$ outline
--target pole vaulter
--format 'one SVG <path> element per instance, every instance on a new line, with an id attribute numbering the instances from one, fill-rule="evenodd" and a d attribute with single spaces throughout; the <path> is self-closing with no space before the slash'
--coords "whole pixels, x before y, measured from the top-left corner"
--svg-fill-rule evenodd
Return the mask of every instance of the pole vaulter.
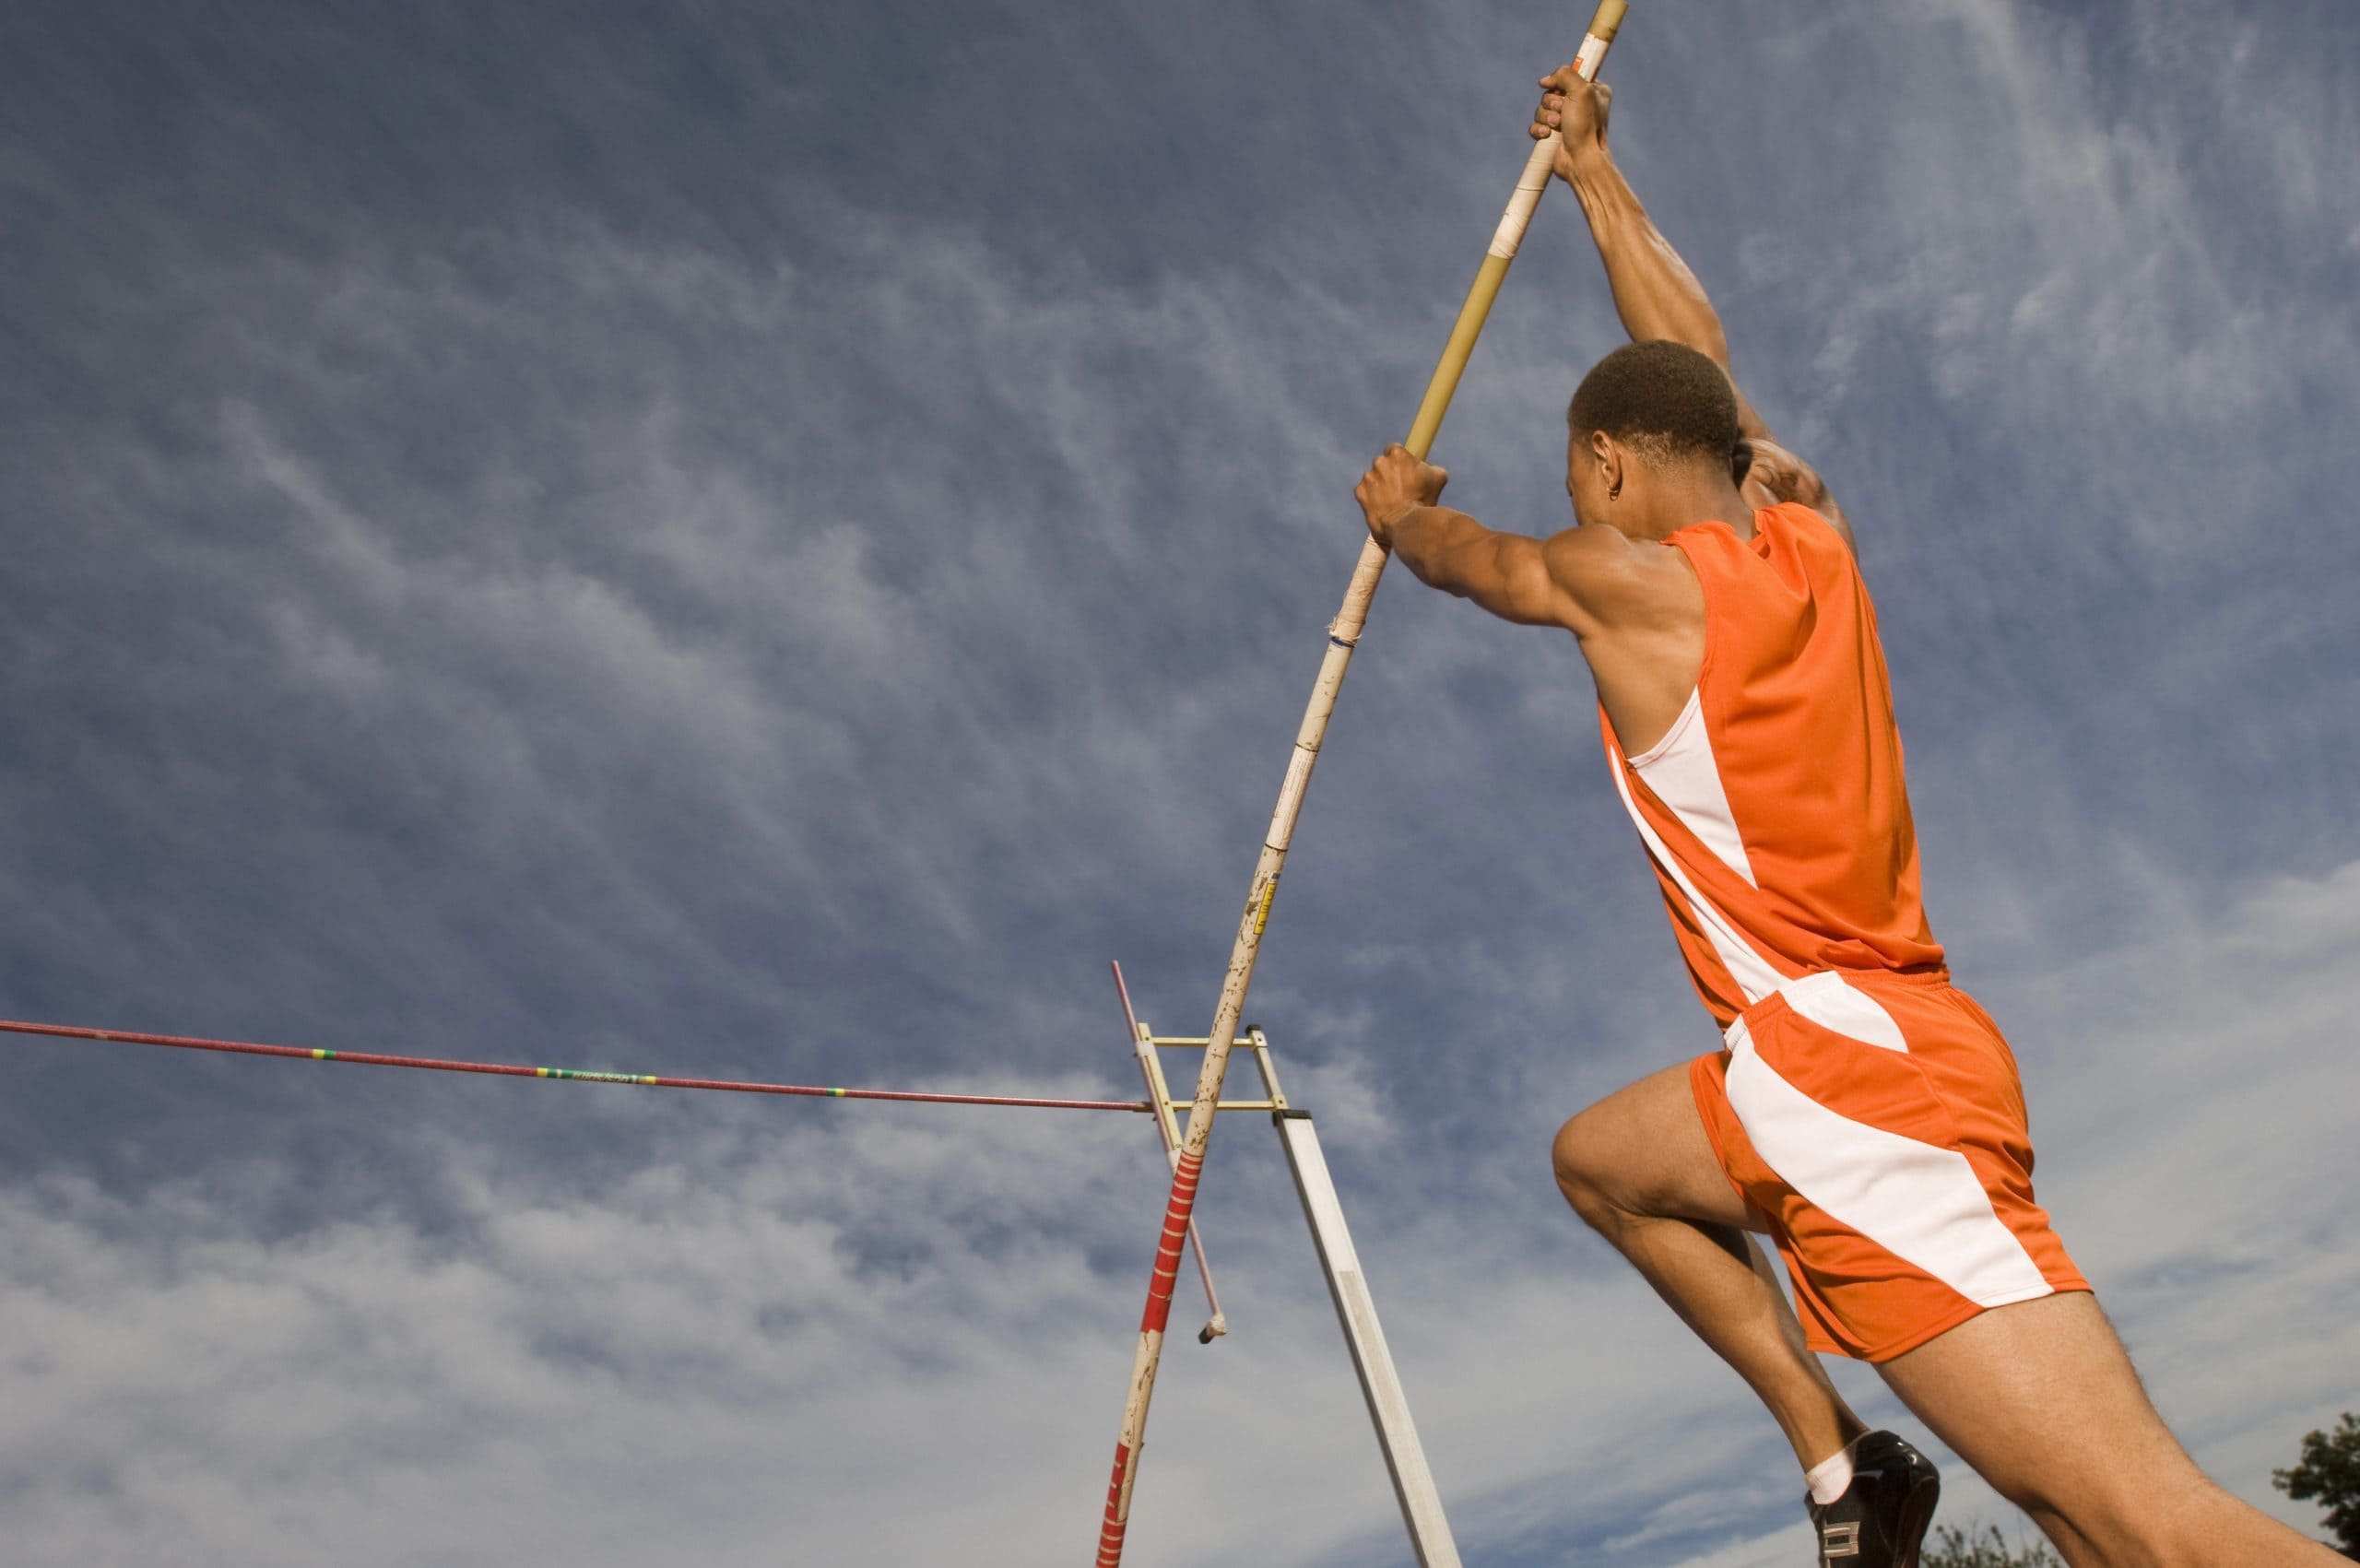
<path id="1" fill-rule="evenodd" d="M 1100 1537 L 1097 1568 L 1115 1568 L 1121 1558 L 1148 1414 L 1185 1244 L 1188 1237 L 1204 1158 L 1232 1045 L 1292 834 L 1328 723 L 1388 555 L 1373 538 L 1363 548 L 1339 614 L 1329 627 L 1328 647 L 1304 717 L 1245 901 L 1174 1171 L 1139 1333 Z M 1404 445 L 1422 461 L 1427 456 L 1479 336 L 1552 172 L 1559 138 L 1554 133 L 1535 143 L 1432 376 Z M 1594 80 L 1627 10 L 1626 0 L 1600 0 L 1575 59 L 1583 80 Z"/>

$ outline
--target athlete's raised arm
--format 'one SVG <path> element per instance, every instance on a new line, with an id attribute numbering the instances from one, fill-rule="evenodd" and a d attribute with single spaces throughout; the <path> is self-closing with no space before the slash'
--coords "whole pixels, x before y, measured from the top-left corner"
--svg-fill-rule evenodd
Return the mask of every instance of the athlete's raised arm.
<path id="1" fill-rule="evenodd" d="M 1554 171 L 1573 189 L 1584 210 L 1604 265 L 1620 316 L 1633 341 L 1671 339 L 1704 353 L 1729 373 L 1729 357 L 1723 325 L 1697 278 L 1653 222 L 1611 156 L 1607 136 L 1611 88 L 1582 81 L 1570 65 L 1542 80 L 1544 93 L 1529 130 L 1536 140 L 1556 130 L 1562 136 Z M 1773 438 L 1759 415 L 1738 387 L 1739 427 L 1752 461 L 1740 482 L 1746 500 L 1758 506 L 1790 500 L 1814 508 L 1850 540 L 1851 528 L 1815 469 Z"/>
<path id="2" fill-rule="evenodd" d="M 1570 528 L 1545 539 L 1490 529 L 1464 513 L 1438 504 L 1448 473 L 1395 443 L 1375 459 L 1354 491 L 1372 536 L 1423 582 L 1517 624 L 1563 628 L 1588 643 L 1599 634 L 1663 619 L 1666 605 L 1681 606 L 1698 597 L 1693 576 L 1670 550 L 1640 550 L 1623 535 L 1601 524 Z"/>

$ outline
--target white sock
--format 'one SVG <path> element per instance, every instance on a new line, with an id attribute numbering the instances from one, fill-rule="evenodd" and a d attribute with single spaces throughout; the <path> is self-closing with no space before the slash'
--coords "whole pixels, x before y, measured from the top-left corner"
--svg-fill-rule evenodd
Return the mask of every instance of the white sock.
<path id="1" fill-rule="evenodd" d="M 1857 1439 L 1827 1459 L 1809 1468 L 1805 1478 L 1811 1500 L 1816 1504 L 1825 1506 L 1838 1500 L 1849 1487 L 1855 1476 L 1853 1450 L 1860 1440 Z"/>

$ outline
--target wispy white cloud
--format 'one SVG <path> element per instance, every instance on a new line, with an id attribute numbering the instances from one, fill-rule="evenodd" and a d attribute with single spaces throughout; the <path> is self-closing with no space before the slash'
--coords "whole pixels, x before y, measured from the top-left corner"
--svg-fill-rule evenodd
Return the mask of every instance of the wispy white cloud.
<path id="1" fill-rule="evenodd" d="M 900 1563 L 958 1550 L 979 1562 L 1037 1562 L 1085 1535 L 1121 1382 L 1159 1164 L 1141 1124 L 834 1104 L 713 1130 L 574 1192 L 435 1136 L 414 1135 L 448 1185 L 454 1220 L 435 1232 L 367 1208 L 289 1235 L 259 1234 L 253 1220 L 288 1173 L 264 1160 L 124 1197 L 61 1173 L 0 1196 L 0 1308 L 18 1349 L 0 1368 L 0 1456 L 26 1561 L 310 1562 L 483 1562 L 557 1555 L 591 1564 L 667 1559 Z M 2235 1490 L 2268 1503 L 2267 1472 L 2337 1397 L 2332 1373 L 2360 1348 L 2341 1307 L 2360 1281 L 2349 1217 L 2318 1201 L 2318 1171 L 2337 1158 L 2353 1077 L 2336 1027 L 2354 1004 L 2342 955 L 2360 936 L 2360 866 L 2272 887 L 2198 921 L 2169 915 L 2084 962 L 1991 988 L 2023 1055 L 2043 1146 L 2042 1192 L 2197 1453 Z M 1428 1444 L 1469 1550 L 1507 1562 L 1577 1539 L 1596 1562 L 1736 1566 L 1793 1554 L 1792 1488 L 1774 1430 L 1635 1279 L 1564 1216 L 1538 1251 L 1518 1226 L 1421 1199 L 1422 1173 L 1373 1161 L 1387 1132 L 1339 1065 L 1296 1074 L 1295 1096 L 1339 1114 L 1322 1118 Z M 1282 1171 L 1252 1117 L 1219 1141 L 1206 1227 L 1238 1332 L 1211 1350 L 1174 1346 L 1139 1505 L 1139 1562 L 1321 1562 L 1398 1551 L 1389 1495 Z M 1952 1518 L 2007 1516 L 1962 1469 L 1952 1469 Z"/>

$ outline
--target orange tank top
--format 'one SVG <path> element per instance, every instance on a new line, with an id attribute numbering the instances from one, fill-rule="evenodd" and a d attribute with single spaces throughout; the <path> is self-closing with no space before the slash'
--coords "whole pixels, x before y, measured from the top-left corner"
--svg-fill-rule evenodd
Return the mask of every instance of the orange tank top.
<path id="1" fill-rule="evenodd" d="M 1681 948 L 1701 998 L 1723 1026 L 1783 984 L 1820 971 L 1882 972 L 1942 979 L 1947 973 L 1922 909 L 1918 856 L 1886 670 L 1872 606 L 1849 547 L 1821 515 L 1790 502 L 1754 513 L 1755 537 L 1742 541 L 1725 522 L 1692 524 L 1665 541 L 1690 558 L 1705 591 L 1706 649 L 1695 689 L 1668 734 L 1640 755 L 1627 758 L 1601 708 L 1603 741 L 1618 790 L 1650 855 Z"/>

